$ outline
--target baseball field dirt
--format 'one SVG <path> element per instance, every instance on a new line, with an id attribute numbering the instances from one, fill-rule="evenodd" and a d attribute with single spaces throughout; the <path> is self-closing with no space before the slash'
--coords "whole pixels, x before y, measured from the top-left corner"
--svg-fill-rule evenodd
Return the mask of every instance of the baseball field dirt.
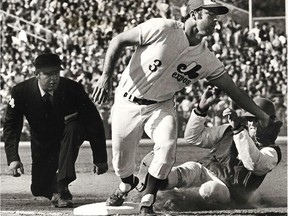
<path id="1" fill-rule="evenodd" d="M 174 190 L 167 192 L 160 192 L 154 207 L 158 215 L 243 215 L 287 215 L 287 138 L 283 137 L 277 141 L 281 148 L 283 157 L 281 162 L 276 169 L 269 173 L 263 183 L 247 205 L 243 206 L 234 204 L 223 206 L 216 204 L 212 205 L 205 204 L 197 195 L 195 188 L 183 190 Z M 33 197 L 30 191 L 31 175 L 31 159 L 29 143 L 21 143 L 20 150 L 20 156 L 25 168 L 25 174 L 20 177 L 13 177 L 7 174 L 8 168 L 6 162 L 6 158 L 3 147 L 3 143 L 1 143 L 1 215 L 15 216 L 16 215 L 35 215 L 68 216 L 73 215 L 73 208 L 63 209 L 53 207 L 48 199 L 37 197 Z M 110 194 L 115 190 L 119 183 L 119 179 L 115 175 L 111 163 L 111 142 L 108 140 L 108 149 L 109 171 L 102 175 L 96 176 L 92 171 L 92 155 L 89 144 L 85 143 L 81 148 L 76 165 L 77 175 L 77 179 L 71 183 L 69 187 L 73 195 L 74 207 L 92 203 L 105 201 Z M 177 160 L 176 165 L 189 160 L 196 160 L 202 157 L 208 151 L 199 148 L 187 145 L 180 139 L 177 151 Z M 152 150 L 152 143 L 148 140 L 142 140 L 138 150 L 137 167 L 145 154 Z M 127 201 L 139 201 L 140 195 L 134 191 L 128 195 Z"/>

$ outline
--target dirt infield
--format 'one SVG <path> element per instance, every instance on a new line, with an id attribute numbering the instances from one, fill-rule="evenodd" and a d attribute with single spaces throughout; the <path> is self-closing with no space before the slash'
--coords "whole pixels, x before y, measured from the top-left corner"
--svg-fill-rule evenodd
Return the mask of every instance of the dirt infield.
<path id="1" fill-rule="evenodd" d="M 279 141 L 283 156 L 282 162 L 266 178 L 253 199 L 249 205 L 244 206 L 230 205 L 231 206 L 208 205 L 202 202 L 196 195 L 193 190 L 163 192 L 159 193 L 158 199 L 155 205 L 156 212 L 160 215 L 287 215 L 287 142 L 285 138 L 284 140 Z M 59 215 L 68 216 L 73 215 L 73 209 L 61 209 L 52 207 L 48 199 L 37 197 L 33 197 L 30 192 L 31 170 L 30 147 L 25 145 L 20 148 L 20 154 L 25 170 L 25 174 L 18 178 L 7 175 L 7 170 L 6 159 L 2 144 L 1 146 L 1 215 Z M 70 189 L 73 195 L 74 207 L 97 202 L 103 202 L 118 185 L 119 180 L 113 173 L 111 162 L 109 172 L 99 176 L 92 174 L 92 160 L 90 148 L 85 144 L 81 149 L 76 165 L 77 175 L 77 180 L 70 184 Z M 181 163 L 190 159 L 196 160 L 206 153 L 206 151 L 195 147 L 184 145 L 179 145 L 177 155 L 178 160 L 176 165 Z M 139 148 L 137 165 L 139 165 L 141 158 L 153 148 L 149 142 Z M 137 192 L 132 192 L 127 199 L 137 201 L 138 196 Z M 111 161 L 111 148 L 108 146 L 108 153 L 109 161 Z"/>

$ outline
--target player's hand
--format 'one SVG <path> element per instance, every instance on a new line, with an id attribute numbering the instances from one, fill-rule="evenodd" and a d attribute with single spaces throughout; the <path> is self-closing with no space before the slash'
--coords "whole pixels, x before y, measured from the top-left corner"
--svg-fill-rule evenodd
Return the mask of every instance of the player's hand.
<path id="1" fill-rule="evenodd" d="M 98 163 L 94 164 L 93 171 L 95 173 L 98 175 L 106 173 L 108 170 L 108 165 L 105 161 L 105 163 Z"/>
<path id="2" fill-rule="evenodd" d="M 15 177 L 20 177 L 22 172 L 23 175 L 24 173 L 24 169 L 23 165 L 21 161 L 14 161 L 10 163 L 9 168 L 9 174 L 10 172 L 12 176 Z M 17 171 L 20 170 L 20 172 Z"/>
<path id="3" fill-rule="evenodd" d="M 208 110 L 208 109 L 211 105 L 216 103 L 219 102 L 219 90 L 215 87 L 208 86 L 206 90 L 204 92 L 199 103 L 199 108 L 202 110 Z"/>
<path id="4" fill-rule="evenodd" d="M 223 116 L 227 116 L 228 117 L 228 121 L 232 128 L 234 129 L 240 127 L 242 121 L 241 120 L 238 116 L 236 112 L 233 110 L 229 108 L 226 108 L 223 112 Z"/>
<path id="5" fill-rule="evenodd" d="M 108 76 L 104 75 L 102 75 L 97 82 L 93 92 L 92 96 L 94 100 L 94 102 L 98 102 L 96 103 L 101 104 L 103 103 L 108 99 L 111 86 L 111 81 L 110 81 Z"/>

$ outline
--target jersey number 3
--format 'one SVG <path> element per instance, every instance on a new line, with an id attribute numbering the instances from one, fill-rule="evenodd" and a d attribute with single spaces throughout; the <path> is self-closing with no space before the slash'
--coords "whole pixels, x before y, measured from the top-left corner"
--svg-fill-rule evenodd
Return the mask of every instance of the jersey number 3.
<path id="1" fill-rule="evenodd" d="M 152 65 L 151 63 L 149 66 L 149 70 L 152 72 L 156 72 L 158 69 L 162 64 L 162 62 L 160 60 L 156 59 L 155 59 Z"/>

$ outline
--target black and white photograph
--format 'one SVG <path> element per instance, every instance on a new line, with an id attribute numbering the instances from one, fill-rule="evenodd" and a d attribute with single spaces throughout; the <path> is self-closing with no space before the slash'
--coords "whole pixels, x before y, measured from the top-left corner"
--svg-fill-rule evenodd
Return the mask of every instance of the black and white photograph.
<path id="1" fill-rule="evenodd" d="M 133 216 L 228 215 L 272 216 L 287 215 L 287 131 L 287 64 L 288 0 L 61 0 L 2 0 L 0 4 L 1 38 L 1 55 L 0 162 L 0 215 L 7 216 L 70 216 L 129 215 Z"/>

